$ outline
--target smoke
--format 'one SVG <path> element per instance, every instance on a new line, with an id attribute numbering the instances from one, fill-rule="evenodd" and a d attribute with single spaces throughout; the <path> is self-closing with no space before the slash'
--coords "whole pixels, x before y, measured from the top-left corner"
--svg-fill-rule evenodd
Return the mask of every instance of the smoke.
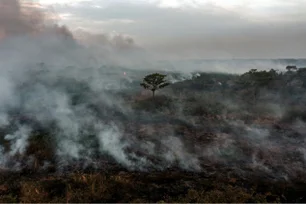
<path id="1" fill-rule="evenodd" d="M 122 133 L 119 131 L 118 127 L 113 125 L 113 126 L 101 128 L 102 129 L 98 136 L 99 140 L 100 148 L 101 153 L 105 152 L 112 156 L 115 160 L 124 165 L 130 167 L 133 165 L 131 161 L 130 162 L 127 156 L 127 155 L 124 150 L 129 145 L 126 141 L 122 141 L 123 137 L 122 138 Z"/>
<path id="2" fill-rule="evenodd" d="M 130 169 L 142 169 L 153 168 L 156 164 L 144 155 L 140 155 L 134 151 L 134 147 L 143 147 L 138 150 L 145 153 L 146 148 L 140 144 L 144 143 L 135 136 L 133 140 L 127 136 L 125 130 L 126 126 L 125 122 L 131 122 L 137 118 L 129 105 L 116 92 L 126 90 L 125 84 L 117 85 L 125 79 L 118 65 L 134 65 L 136 59 L 142 59 L 141 50 L 134 42 L 132 38 L 121 35 L 108 36 L 85 33 L 86 37 L 75 36 L 65 27 L 58 26 L 53 16 L 46 13 L 39 6 L 30 2 L 13 0 L 1 0 L 0 9 L 1 16 L 0 27 L 1 32 L 0 49 L 1 57 L 0 120 L 3 137 L 1 144 L 1 168 L 8 168 L 18 170 L 32 164 L 40 151 L 33 152 L 33 148 L 42 148 L 42 151 L 48 150 L 54 155 L 41 161 L 44 169 L 46 163 L 53 163 L 59 169 L 82 161 L 84 166 L 93 164 L 96 160 L 107 155 L 121 165 Z M 185 169 L 191 166 L 185 164 L 185 160 L 192 156 L 184 156 L 184 146 L 179 139 L 170 139 L 176 144 L 178 149 L 172 149 L 168 139 L 164 145 L 167 149 L 159 156 L 162 161 L 169 161 L 173 163 L 177 159 Z M 157 156 L 159 152 L 152 149 L 151 156 Z M 110 86 L 118 87 L 112 93 Z M 41 147 L 33 147 L 36 141 Z"/>
<path id="3" fill-rule="evenodd" d="M 168 150 L 165 155 L 165 160 L 171 164 L 175 162 L 178 162 L 179 167 L 186 170 L 200 171 L 201 169 L 197 156 L 190 153 L 185 149 L 184 144 L 179 138 L 175 137 L 170 137 L 163 140 L 162 141 L 162 142 Z"/>
<path id="4" fill-rule="evenodd" d="M 12 134 L 9 134 L 4 137 L 4 139 L 10 141 L 11 145 L 11 150 L 8 154 L 12 156 L 18 154 L 23 154 L 25 151 L 28 144 L 27 139 L 28 141 L 29 134 L 31 131 L 30 127 L 22 126 L 17 128 L 18 130 Z"/>
<path id="5" fill-rule="evenodd" d="M 23 35 L 29 33 L 33 33 L 37 32 L 42 29 L 43 24 L 43 20 L 44 16 L 40 15 L 43 13 L 37 12 L 37 10 L 32 8 L 31 5 L 26 5 L 25 3 L 21 4 L 18 0 L 1 0 L 0 3 L 1 12 L 0 17 L 0 21 L 1 35 L 4 37 L 15 35 Z"/>
<path id="6" fill-rule="evenodd" d="M 53 32 L 68 37 L 72 37 L 70 31 L 65 27 L 61 27 L 57 25 L 55 20 L 55 15 L 44 11 L 44 13 L 36 2 L 36 4 L 31 1 L 26 0 L 22 1 L 16 0 L 0 0 L 0 8 L 1 12 L 0 17 L 0 31 L 2 38 L 5 38 L 15 36 L 23 36 L 29 34 L 34 35 L 38 35 L 44 32 Z"/>
<path id="7" fill-rule="evenodd" d="M 94 34 L 85 32 L 71 33 L 68 28 L 59 26 L 53 18 L 36 5 L 12 0 L 0 0 L 0 27 L 1 33 L 0 50 L 0 128 L 2 135 L 0 142 L 0 168 L 8 168 L 18 170 L 33 165 L 35 159 L 40 158 L 41 170 L 52 164 L 59 170 L 71 166 L 106 168 L 112 162 L 131 170 L 163 170 L 174 167 L 190 171 L 204 171 L 208 164 L 236 167 L 245 172 L 254 171 L 280 179 L 297 176 L 305 166 L 305 123 L 299 119 L 282 130 L 277 130 L 272 123 L 261 124 L 248 123 L 240 118 L 261 114 L 256 109 L 263 110 L 264 105 L 269 105 L 269 110 L 274 118 L 282 118 L 287 107 L 283 107 L 280 103 L 266 103 L 253 107 L 253 113 L 246 105 L 235 99 L 234 94 L 230 93 L 226 101 L 223 96 L 190 91 L 179 96 L 175 95 L 170 88 L 164 91 L 173 99 L 156 97 L 154 103 L 142 98 L 133 100 L 139 89 L 139 80 L 150 70 L 176 71 L 186 65 L 149 63 L 150 59 L 131 37 L 119 34 Z M 170 73 L 169 79 L 173 82 L 181 82 L 202 76 L 191 72 L 203 70 L 203 64 L 198 62 L 189 70 L 180 70 L 179 74 Z M 212 104 L 217 102 L 223 111 L 215 110 Z M 280 100 L 273 93 L 269 98 Z M 228 117 L 233 113 L 242 117 Z M 209 118 L 216 114 L 219 120 Z M 217 66 L 218 62 L 214 61 L 209 64 Z M 223 82 L 214 88 L 224 87 Z M 233 62 L 228 67 L 237 65 Z M 38 154 L 49 151 L 42 156 Z M 262 66 L 254 63 L 254 67 Z M 153 112 L 150 107 L 157 108 Z M 128 79 L 126 75 L 134 77 Z"/>
<path id="8" fill-rule="evenodd" d="M 79 43 L 86 47 L 93 57 L 101 64 L 110 64 L 114 66 L 118 66 L 131 67 L 134 69 L 140 67 L 147 66 L 147 62 L 151 60 L 149 56 L 144 49 L 137 45 L 134 39 L 130 36 L 114 32 L 112 33 L 91 33 L 81 29 L 79 29 L 73 32 L 75 39 L 77 39 Z"/>

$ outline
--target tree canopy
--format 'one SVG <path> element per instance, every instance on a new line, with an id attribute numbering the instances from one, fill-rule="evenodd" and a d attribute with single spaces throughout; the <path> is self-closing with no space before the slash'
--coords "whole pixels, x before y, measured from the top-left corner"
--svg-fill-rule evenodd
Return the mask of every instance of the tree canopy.
<path id="1" fill-rule="evenodd" d="M 154 98 L 155 94 L 155 91 L 159 89 L 163 88 L 171 84 L 166 80 L 166 76 L 168 75 L 164 75 L 159 73 L 154 73 L 149 75 L 148 75 L 144 77 L 143 81 L 140 85 L 146 89 L 151 90 Z"/>

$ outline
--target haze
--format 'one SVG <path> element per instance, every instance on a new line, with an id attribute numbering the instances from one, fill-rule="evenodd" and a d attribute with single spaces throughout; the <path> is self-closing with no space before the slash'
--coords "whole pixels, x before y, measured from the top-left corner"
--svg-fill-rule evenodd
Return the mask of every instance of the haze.
<path id="1" fill-rule="evenodd" d="M 67 25 L 73 30 L 84 30 L 97 33 L 119 33 L 133 37 L 136 43 L 149 51 L 153 52 L 162 58 L 193 59 L 208 59 L 259 58 L 303 58 L 306 46 L 306 1 L 302 0 L 293 0 L 289 1 L 281 0 L 231 0 L 225 1 L 217 0 L 111 0 L 40 0 L 41 5 L 52 9 L 59 14 L 62 23 Z"/>

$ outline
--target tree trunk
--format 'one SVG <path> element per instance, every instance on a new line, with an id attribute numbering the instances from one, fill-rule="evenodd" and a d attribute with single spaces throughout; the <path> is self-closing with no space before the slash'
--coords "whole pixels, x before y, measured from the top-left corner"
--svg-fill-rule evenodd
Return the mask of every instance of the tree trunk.
<path id="1" fill-rule="evenodd" d="M 156 90 L 152 91 L 153 95 L 153 99 L 155 96 L 155 91 Z"/>

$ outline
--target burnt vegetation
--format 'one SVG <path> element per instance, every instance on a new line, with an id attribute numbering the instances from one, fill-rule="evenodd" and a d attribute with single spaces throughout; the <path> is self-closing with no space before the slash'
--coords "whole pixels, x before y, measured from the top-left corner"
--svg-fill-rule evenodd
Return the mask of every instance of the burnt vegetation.
<path id="1" fill-rule="evenodd" d="M 175 73 L 147 75 L 142 83 L 140 77 L 131 81 L 121 78 L 119 84 L 124 84 L 124 88 L 105 91 L 103 96 L 113 102 L 101 103 L 98 92 L 92 90 L 86 81 L 74 81 L 70 78 L 53 81 L 38 75 L 35 83 L 56 90 L 64 90 L 68 95 L 69 104 L 76 112 L 85 109 L 87 114 L 102 122 L 105 127 L 116 126 L 121 132 L 120 137 L 114 136 L 117 132 L 113 130 L 108 133 L 110 142 L 101 143 L 97 135 L 96 126 L 89 121 L 83 123 L 74 142 L 82 145 L 76 157 L 67 157 L 60 154 L 58 148 L 65 141 L 56 136 L 62 133 L 60 121 L 50 119 L 41 123 L 38 109 L 35 116 L 32 111 L 27 112 L 27 107 L 14 108 L 9 111 L 10 123 L 1 127 L 1 153 L 5 158 L 1 163 L 2 167 L 0 175 L 0 202 L 142 202 L 306 202 L 305 145 L 306 123 L 306 68 L 295 68 L 289 65 L 284 73 L 273 69 L 260 71 L 253 69 L 241 75 L 217 73 L 200 73 L 192 78 L 171 84 L 166 81 L 166 76 L 175 76 Z M 9 135 L 13 134 L 16 128 L 21 126 L 31 127 L 30 132 L 25 149 L 14 152 Z M 30 93 L 41 88 L 30 83 L 21 86 L 24 101 L 25 105 Z M 154 98 L 148 93 L 139 94 L 142 90 L 139 84 L 153 92 Z"/>

